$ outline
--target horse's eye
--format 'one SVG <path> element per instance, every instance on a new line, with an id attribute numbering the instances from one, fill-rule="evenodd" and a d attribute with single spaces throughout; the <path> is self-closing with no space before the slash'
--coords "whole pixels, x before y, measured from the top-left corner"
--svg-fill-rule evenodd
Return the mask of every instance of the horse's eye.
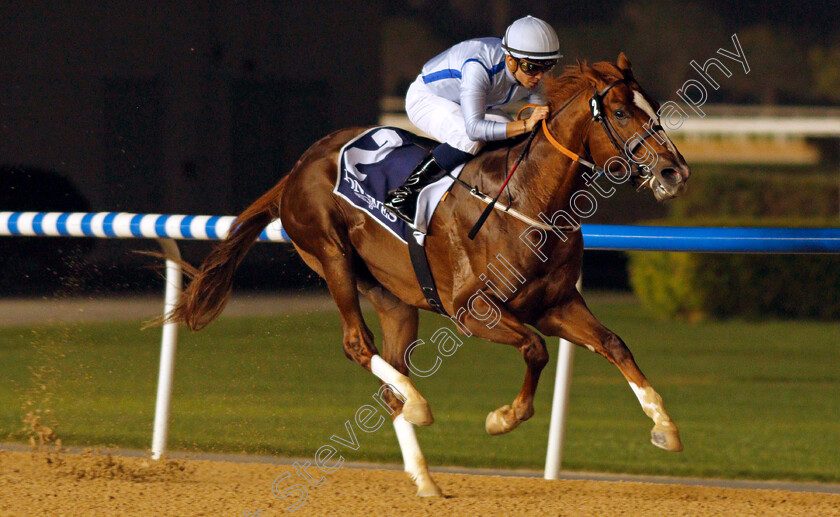
<path id="1" fill-rule="evenodd" d="M 615 117 L 621 119 L 626 118 L 626 113 L 624 110 L 620 109 L 614 112 Z"/>

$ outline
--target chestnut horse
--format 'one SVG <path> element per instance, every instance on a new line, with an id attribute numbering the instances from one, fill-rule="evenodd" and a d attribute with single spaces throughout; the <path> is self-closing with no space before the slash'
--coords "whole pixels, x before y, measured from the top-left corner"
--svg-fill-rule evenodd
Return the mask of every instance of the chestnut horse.
<path id="1" fill-rule="evenodd" d="M 409 378 L 406 352 L 418 336 L 418 309 L 430 310 L 411 265 L 407 246 L 374 220 L 333 193 L 340 148 L 368 128 L 339 130 L 314 144 L 279 183 L 239 215 L 229 236 L 210 253 L 182 296 L 170 319 L 186 323 L 193 330 L 200 329 L 220 314 L 230 294 L 234 270 L 262 230 L 278 217 L 303 261 L 325 280 L 341 315 L 344 354 L 397 390 L 404 400 L 389 390 L 381 389 L 392 414 L 408 474 L 417 485 L 420 497 L 442 493 L 430 476 L 412 425 L 429 425 L 434 421 L 428 404 Z M 534 414 L 533 400 L 541 372 L 550 358 L 543 338 L 528 326 L 545 335 L 560 337 L 604 356 L 621 371 L 637 396 L 645 413 L 653 420 L 652 443 L 666 450 L 682 450 L 678 432 L 659 397 L 638 367 L 625 343 L 592 315 L 575 285 L 581 271 L 583 244 L 580 229 L 557 235 L 543 227 L 531 226 L 544 237 L 538 254 L 519 238 L 530 227 L 505 212 L 494 211 L 474 241 L 466 235 L 486 206 L 456 185 L 441 202 L 431 222 L 425 242 L 429 263 L 444 307 L 462 333 L 513 346 L 521 352 L 527 368 L 522 388 L 512 403 L 489 413 L 485 426 L 490 434 L 508 433 Z M 547 127 L 528 142 L 523 138 L 487 147 L 464 166 L 460 179 L 495 193 L 507 176 L 508 154 L 518 156 L 528 143 L 531 147 L 507 187 L 511 204 L 525 215 L 554 214 L 569 207 L 573 193 L 586 188 L 588 168 L 559 150 L 558 143 L 584 159 L 602 165 L 615 158 L 634 159 L 632 170 L 646 172 L 642 182 L 660 201 L 682 193 L 690 173 L 687 163 L 658 124 L 657 104 L 642 90 L 632 73 L 630 63 L 622 52 L 615 64 L 607 62 L 569 66 L 560 77 L 545 79 L 545 94 L 551 109 Z M 499 253 L 520 276 L 520 286 L 509 298 L 490 288 L 483 273 Z M 368 297 L 380 317 L 383 334 L 381 355 L 361 314 L 359 292 Z M 472 311 L 477 293 L 498 312 L 495 325 L 489 325 Z M 642 168 L 635 154 L 643 144 L 656 163 Z M 598 114 L 590 103 L 601 92 Z"/>

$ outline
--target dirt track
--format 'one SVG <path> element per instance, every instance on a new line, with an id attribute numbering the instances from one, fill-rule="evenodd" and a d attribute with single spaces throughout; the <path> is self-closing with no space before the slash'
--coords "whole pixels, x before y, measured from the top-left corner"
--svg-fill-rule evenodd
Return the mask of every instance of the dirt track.
<path id="1" fill-rule="evenodd" d="M 434 474 L 447 498 L 416 499 L 412 485 L 402 472 L 343 468 L 326 476 L 326 482 L 319 488 L 309 488 L 307 500 L 292 516 L 319 515 L 459 515 L 666 516 L 840 516 L 840 495 L 760 490 L 748 490 L 623 482 L 565 481 L 453 474 Z M 0 451 L 0 515 L 240 515 L 289 515 L 285 507 L 294 503 L 297 497 L 275 498 L 271 490 L 274 480 L 285 472 L 294 472 L 291 466 L 188 460 L 154 462 L 144 459 L 107 456 Z M 280 487 L 287 488 L 292 484 L 289 480 Z"/>
<path id="2" fill-rule="evenodd" d="M 305 504 L 290 515 L 366 515 L 467 515 L 658 516 L 766 516 L 840 516 L 840 495 L 763 490 L 751 490 L 625 482 L 583 481 L 546 481 L 539 479 L 434 473 L 447 498 L 426 500 L 415 498 L 413 486 L 402 472 L 343 468 L 327 476 L 324 486 L 309 489 Z M 294 471 L 292 466 L 191 460 L 157 462 L 136 458 L 65 454 L 0 451 L 0 515 L 188 515 L 275 516 L 291 514 L 284 508 L 295 503 L 295 496 L 280 500 L 272 495 L 272 483 L 281 474 Z M 55 322 L 118 319 L 119 314 L 150 317 L 160 310 L 160 300 L 153 298 L 106 304 L 91 299 L 54 302 L 46 312 L 44 301 L 24 300 L 5 301 L 1 325 L 43 322 L 45 312 Z M 243 300 L 242 314 L 264 314 L 299 305 L 303 298 L 309 311 L 329 304 L 323 296 L 286 298 L 269 297 Z M 117 307 L 121 309 L 103 314 L 103 307 Z"/>

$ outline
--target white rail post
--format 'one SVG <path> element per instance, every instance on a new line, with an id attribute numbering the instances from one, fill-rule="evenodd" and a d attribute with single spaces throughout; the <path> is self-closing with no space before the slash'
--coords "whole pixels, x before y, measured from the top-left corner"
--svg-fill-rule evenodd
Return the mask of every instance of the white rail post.
<path id="1" fill-rule="evenodd" d="M 162 333 L 160 365 L 152 443 L 152 459 L 159 460 L 166 450 L 169 426 L 170 407 L 175 355 L 177 343 L 177 323 L 168 322 L 163 326 Z M 157 239 L 166 257 L 166 278 L 164 316 L 169 316 L 176 304 L 182 288 L 182 270 L 180 264 L 180 253 L 176 242 L 171 239 Z"/>
<path id="2" fill-rule="evenodd" d="M 568 401 L 571 385 L 574 345 L 564 339 L 560 339 L 559 344 L 556 375 L 551 414 L 544 478 L 549 480 L 558 479 L 561 467 L 563 443 L 564 443 Z M 575 285 L 580 293 L 582 287 L 582 276 Z"/>

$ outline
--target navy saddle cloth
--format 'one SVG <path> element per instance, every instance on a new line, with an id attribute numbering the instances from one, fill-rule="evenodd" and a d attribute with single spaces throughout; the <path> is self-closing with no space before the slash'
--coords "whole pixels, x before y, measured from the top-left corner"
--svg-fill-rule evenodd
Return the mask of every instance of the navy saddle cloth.
<path id="1" fill-rule="evenodd" d="M 334 192 L 358 208 L 366 212 L 380 224 L 401 240 L 407 242 L 412 234 L 411 228 L 387 209 L 383 203 L 387 192 L 400 186 L 419 163 L 437 144 L 435 141 L 421 137 L 403 129 L 392 127 L 377 127 L 366 131 L 343 146 L 340 152 L 338 166 L 338 175 Z M 435 206 L 440 197 L 433 201 L 422 195 L 418 205 L 418 229 L 424 229 L 431 215 L 427 219 L 425 207 L 432 201 Z"/>

